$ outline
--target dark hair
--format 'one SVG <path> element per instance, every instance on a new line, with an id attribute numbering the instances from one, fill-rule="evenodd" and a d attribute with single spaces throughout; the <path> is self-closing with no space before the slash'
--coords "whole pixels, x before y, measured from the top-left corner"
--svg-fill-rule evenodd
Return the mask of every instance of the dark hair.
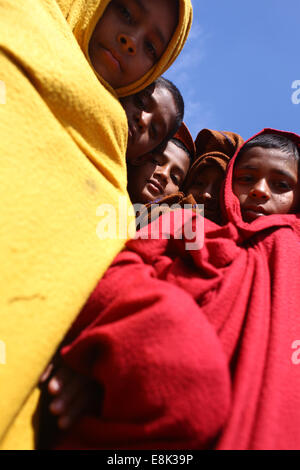
<path id="1" fill-rule="evenodd" d="M 184 101 L 182 96 L 180 92 L 173 82 L 161 76 L 154 81 L 154 85 L 168 90 L 172 94 L 176 108 L 176 112 L 175 123 L 173 127 L 168 134 L 164 140 L 164 143 L 172 138 L 178 130 L 182 123 L 184 115 Z"/>
<path id="2" fill-rule="evenodd" d="M 186 152 L 190 160 L 191 161 L 192 161 L 192 157 L 191 153 L 186 146 L 182 141 L 177 139 L 178 138 L 171 138 L 169 141 L 174 143 L 176 146 L 180 148 Z"/>
<path id="3" fill-rule="evenodd" d="M 291 140 L 284 136 L 279 135 L 270 133 L 271 134 L 262 134 L 255 137 L 245 144 L 242 148 L 240 154 L 241 154 L 253 147 L 272 148 L 280 149 L 281 151 L 290 155 L 293 155 L 297 162 L 300 162 L 299 150 L 296 144 Z"/>

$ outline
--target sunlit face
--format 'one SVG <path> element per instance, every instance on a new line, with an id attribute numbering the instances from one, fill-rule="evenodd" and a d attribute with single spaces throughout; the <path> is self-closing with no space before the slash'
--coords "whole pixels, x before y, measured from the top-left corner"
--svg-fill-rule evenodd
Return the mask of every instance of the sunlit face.
<path id="1" fill-rule="evenodd" d="M 182 185 L 188 171 L 190 163 L 190 159 L 187 153 L 169 140 L 164 150 L 158 153 L 149 154 L 145 159 L 144 163 L 138 166 L 133 166 L 128 168 L 128 192 L 133 203 L 147 203 L 168 195 L 178 192 Z"/>
<path id="2" fill-rule="evenodd" d="M 174 127 L 177 113 L 175 102 L 170 91 L 159 86 L 152 87 L 150 86 L 137 94 L 121 99 L 121 103 L 125 110 L 128 122 L 128 141 L 126 157 L 129 162 L 133 164 L 141 156 L 150 152 L 161 144 Z"/>
<path id="3" fill-rule="evenodd" d="M 243 220 L 249 223 L 260 217 L 273 214 L 283 214 L 292 213 L 299 210 L 300 200 L 300 187 L 298 162 L 294 156 L 275 148 L 270 148 L 254 147 L 244 152 L 235 165 L 233 176 L 233 191 L 240 201 L 241 211 Z"/>
<path id="4" fill-rule="evenodd" d="M 175 31 L 178 19 L 178 2 L 174 0 L 111 0 L 104 13 L 98 22 L 92 34 L 89 44 L 89 54 L 91 62 L 97 73 L 115 89 L 123 87 L 137 81 L 145 75 L 162 56 Z"/>
<path id="5" fill-rule="evenodd" d="M 204 213 L 205 217 L 217 223 L 221 223 L 221 211 L 219 202 L 221 186 L 224 180 L 225 174 L 219 165 L 215 164 L 211 164 L 198 171 L 187 189 L 187 193 L 192 195 L 198 204 L 204 204 Z"/>

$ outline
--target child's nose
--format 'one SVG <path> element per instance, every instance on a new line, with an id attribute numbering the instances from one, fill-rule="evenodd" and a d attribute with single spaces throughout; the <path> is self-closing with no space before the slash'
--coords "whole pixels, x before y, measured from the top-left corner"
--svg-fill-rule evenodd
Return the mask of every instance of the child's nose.
<path id="1" fill-rule="evenodd" d="M 198 190 L 200 191 L 193 191 L 193 195 L 197 203 L 201 204 L 205 204 L 210 202 L 212 198 L 212 194 L 206 191 Z"/>
<path id="2" fill-rule="evenodd" d="M 211 192 L 205 191 L 204 191 L 201 196 L 203 200 L 204 201 L 208 201 L 212 199 L 212 197 Z"/>
<path id="3" fill-rule="evenodd" d="M 142 133 L 146 132 L 149 126 L 150 122 L 150 114 L 143 111 L 142 111 L 137 118 L 137 124 L 140 131 Z"/>
<path id="4" fill-rule="evenodd" d="M 201 201 L 201 203 L 203 203 L 207 202 L 212 199 L 212 185 L 209 183 L 204 186 L 198 188 L 198 197 Z"/>
<path id="5" fill-rule="evenodd" d="M 121 45 L 122 50 L 130 55 L 135 55 L 136 53 L 136 44 L 134 40 L 134 38 L 129 35 L 123 33 L 118 36 L 118 40 Z"/>
<path id="6" fill-rule="evenodd" d="M 260 199 L 265 201 L 270 199 L 270 192 L 267 183 L 263 180 L 259 181 L 252 187 L 252 188 L 249 194 L 253 199 Z"/>
<path id="7" fill-rule="evenodd" d="M 165 184 L 167 184 L 170 178 L 169 170 L 167 165 L 158 165 L 155 170 L 154 174 L 159 177 L 160 180 Z"/>

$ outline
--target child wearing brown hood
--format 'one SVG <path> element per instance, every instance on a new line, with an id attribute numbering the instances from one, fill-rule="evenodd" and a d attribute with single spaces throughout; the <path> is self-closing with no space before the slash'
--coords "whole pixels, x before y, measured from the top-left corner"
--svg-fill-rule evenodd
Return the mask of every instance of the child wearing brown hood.
<path id="1" fill-rule="evenodd" d="M 195 141 L 196 153 L 196 158 L 190 169 L 185 182 L 184 189 L 185 194 L 192 195 L 197 204 L 204 204 L 204 213 L 205 217 L 220 225 L 222 224 L 220 201 L 220 190 L 225 177 L 226 169 L 229 162 L 238 148 L 242 145 L 244 141 L 240 135 L 232 132 L 222 131 L 218 131 L 207 129 L 202 129 L 199 133 Z"/>

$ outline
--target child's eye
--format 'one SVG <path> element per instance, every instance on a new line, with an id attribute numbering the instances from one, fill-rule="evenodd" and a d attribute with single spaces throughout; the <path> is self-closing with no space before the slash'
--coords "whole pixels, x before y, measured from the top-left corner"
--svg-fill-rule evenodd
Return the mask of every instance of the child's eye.
<path id="1" fill-rule="evenodd" d="M 149 96 L 143 91 L 134 96 L 134 102 L 138 109 L 142 110 L 147 111 L 150 109 Z"/>
<path id="2" fill-rule="evenodd" d="M 154 62 L 158 61 L 157 60 L 157 54 L 156 49 L 152 42 L 148 41 L 145 42 L 145 46 L 147 53 L 148 54 L 149 54 Z"/>
<path id="3" fill-rule="evenodd" d="M 237 181 L 241 183 L 249 183 L 253 181 L 253 177 L 250 175 L 241 175 L 236 177 Z"/>
<path id="4" fill-rule="evenodd" d="M 151 124 L 150 131 L 151 138 L 154 140 L 156 140 L 158 133 L 157 129 L 155 125 Z"/>
<path id="5" fill-rule="evenodd" d="M 287 191 L 291 190 L 291 188 L 288 182 L 284 181 L 278 181 L 274 183 L 274 186 L 278 189 L 282 191 Z"/>
<path id="6" fill-rule="evenodd" d="M 124 5 L 120 4 L 118 5 L 117 5 L 122 17 L 126 20 L 127 23 L 130 23 L 132 21 L 132 17 L 130 12 Z"/>
<path id="7" fill-rule="evenodd" d="M 163 166 L 164 164 L 164 160 L 162 156 L 160 155 L 155 151 L 155 152 L 152 156 L 151 160 L 155 165 L 159 166 Z"/>
<path id="8" fill-rule="evenodd" d="M 171 175 L 171 178 L 174 184 L 179 187 L 180 183 L 179 178 L 175 175 Z"/>
<path id="9" fill-rule="evenodd" d="M 137 109 L 143 110 L 145 109 L 145 105 L 143 100 L 142 99 L 139 95 L 135 95 L 135 105 L 139 108 Z"/>

